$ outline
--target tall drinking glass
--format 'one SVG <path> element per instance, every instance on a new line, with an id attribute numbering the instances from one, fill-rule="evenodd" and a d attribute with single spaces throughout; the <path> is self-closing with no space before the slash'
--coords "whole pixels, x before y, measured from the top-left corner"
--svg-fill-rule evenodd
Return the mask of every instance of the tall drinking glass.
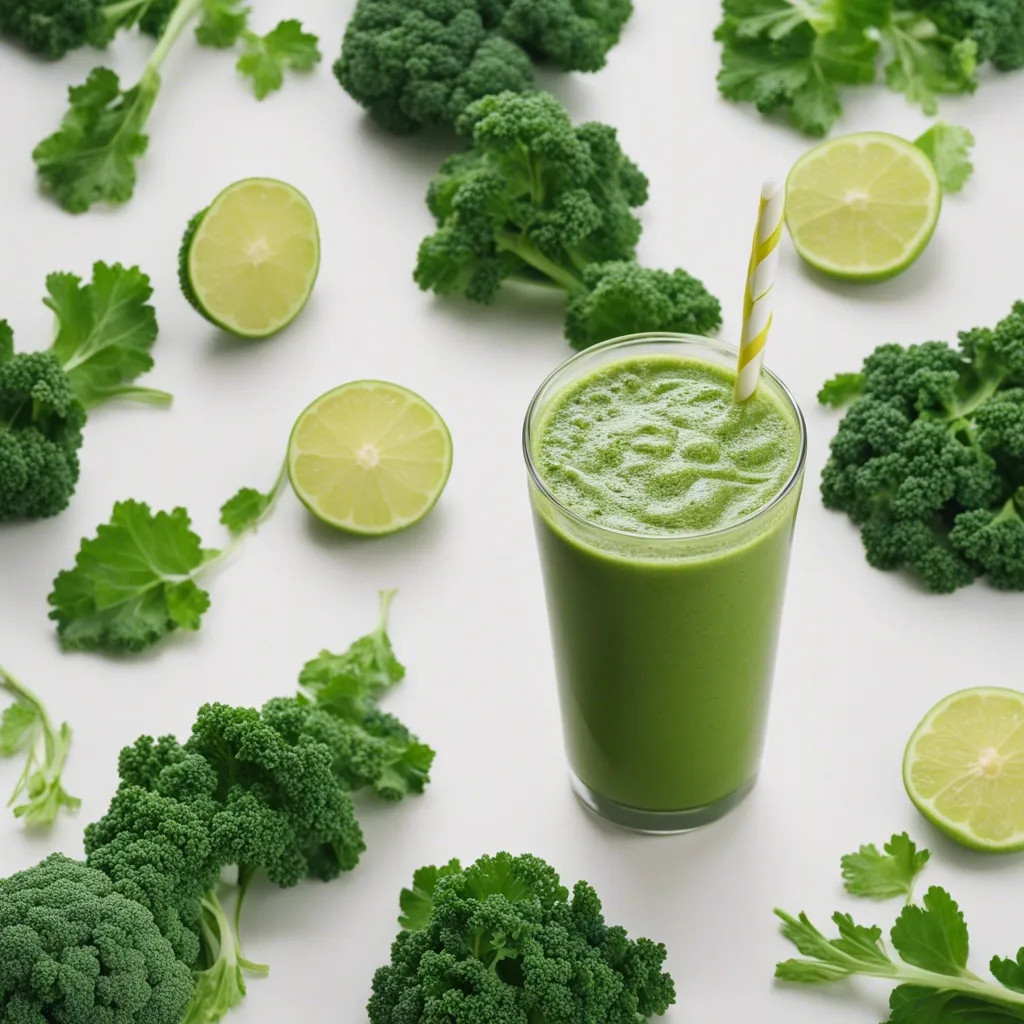
<path id="1" fill-rule="evenodd" d="M 524 428 L 524 447 L 554 650 L 564 734 L 573 787 L 585 806 L 619 825 L 647 832 L 681 832 L 715 821 L 737 805 L 755 785 L 762 751 L 789 557 L 805 462 L 806 430 L 801 412 L 785 384 L 765 369 L 756 396 L 739 406 L 731 400 L 737 350 L 721 342 L 686 335 L 652 334 L 611 340 L 569 359 L 542 384 L 529 407 Z"/>

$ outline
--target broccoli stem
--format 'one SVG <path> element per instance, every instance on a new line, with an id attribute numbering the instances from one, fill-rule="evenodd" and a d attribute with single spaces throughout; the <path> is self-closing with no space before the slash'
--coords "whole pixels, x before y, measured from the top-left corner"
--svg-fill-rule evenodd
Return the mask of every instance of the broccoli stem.
<path id="1" fill-rule="evenodd" d="M 497 235 L 496 241 L 499 248 L 513 253 L 529 265 L 548 277 L 561 288 L 568 292 L 582 290 L 584 286 L 582 280 L 566 268 L 550 259 L 533 243 L 523 236 L 510 231 L 503 231 Z"/>
<path id="2" fill-rule="evenodd" d="M 991 525 L 1002 522 L 1016 520 L 1024 526 L 1024 518 L 1021 514 L 1021 510 L 1024 505 L 1024 488 L 1020 488 L 1007 500 L 1002 508 L 994 517 Z"/>

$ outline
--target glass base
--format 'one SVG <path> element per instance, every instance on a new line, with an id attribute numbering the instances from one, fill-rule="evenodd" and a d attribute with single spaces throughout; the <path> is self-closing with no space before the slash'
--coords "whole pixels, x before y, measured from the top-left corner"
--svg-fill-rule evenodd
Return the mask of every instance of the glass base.
<path id="1" fill-rule="evenodd" d="M 756 776 L 735 791 L 709 805 L 678 811 L 652 811 L 623 805 L 595 793 L 570 770 L 570 780 L 575 795 L 584 806 L 599 817 L 625 829 L 646 834 L 669 835 L 690 832 L 718 821 L 741 803 L 753 789 L 757 780 Z"/>

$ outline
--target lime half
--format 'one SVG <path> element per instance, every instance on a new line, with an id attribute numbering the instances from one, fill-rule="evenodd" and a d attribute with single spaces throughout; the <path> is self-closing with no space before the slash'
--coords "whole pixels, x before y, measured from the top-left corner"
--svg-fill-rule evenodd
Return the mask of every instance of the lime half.
<path id="1" fill-rule="evenodd" d="M 316 280 L 320 259 L 319 233 L 314 211 L 304 196 L 292 186 L 276 180 L 252 178 L 232 184 L 188 224 L 181 250 L 178 272 L 185 297 L 207 319 L 233 334 L 251 338 L 268 337 L 288 325 L 305 307 Z"/>
<path id="2" fill-rule="evenodd" d="M 869 281 L 892 277 L 911 265 L 926 247 L 934 231 L 941 208 L 941 188 L 932 163 L 921 149 L 898 137 L 883 133 L 859 133 L 836 138 L 812 148 L 793 166 L 786 184 L 786 222 L 795 247 L 803 260 L 832 277 Z"/>
<path id="3" fill-rule="evenodd" d="M 341 530 L 361 535 L 384 535 L 399 531 L 419 521 L 433 508 L 444 489 L 451 470 L 453 450 L 449 430 L 437 411 L 419 395 L 395 384 L 373 380 L 347 383 L 319 397 L 298 417 L 289 442 L 288 466 L 291 482 L 299 498 L 319 519 Z"/>
<path id="4" fill-rule="evenodd" d="M 1009 852 L 1024 849 L 1024 693 L 1003 688 L 977 688 L 958 691 L 935 706 L 916 729 L 907 746 L 903 768 L 905 788 L 916 807 L 941 830 L 965 846 L 989 852 Z"/>

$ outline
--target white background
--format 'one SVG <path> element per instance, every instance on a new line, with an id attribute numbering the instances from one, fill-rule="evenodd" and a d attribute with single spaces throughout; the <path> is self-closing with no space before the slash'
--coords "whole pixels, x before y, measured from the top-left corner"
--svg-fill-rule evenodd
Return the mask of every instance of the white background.
<path id="1" fill-rule="evenodd" d="M 976 133 L 976 174 L 962 196 L 948 200 L 932 245 L 913 268 L 890 283 L 860 288 L 818 279 L 784 248 L 768 362 L 792 387 L 809 417 L 810 447 L 762 779 L 752 798 L 726 821 L 694 835 L 659 840 L 603 826 L 577 806 L 566 783 L 546 620 L 520 453 L 520 420 L 537 383 L 568 354 L 556 302 L 509 296 L 490 309 L 420 294 L 410 277 L 418 240 L 432 228 L 422 195 L 450 142 L 388 137 L 371 125 L 329 73 L 353 0 L 264 0 L 253 17 L 263 32 L 282 17 L 299 16 L 323 39 L 326 64 L 259 105 L 235 76 L 232 58 L 182 40 L 168 61 L 133 202 L 74 218 L 37 194 L 29 152 L 62 116 L 66 89 L 101 59 L 88 50 L 48 66 L 0 44 L 0 304 L 22 349 L 46 347 L 52 324 L 40 301 L 48 271 L 87 273 L 94 259 L 138 264 L 152 276 L 161 331 L 148 384 L 176 394 L 170 412 L 126 405 L 95 411 L 87 427 L 81 481 L 71 508 L 56 520 L 0 527 L 0 663 L 37 690 L 76 733 L 65 781 L 84 806 L 47 835 L 27 836 L 8 814 L 0 815 L 0 870 L 23 869 L 56 848 L 80 856 L 83 824 L 102 815 L 116 783 L 116 751 L 142 733 L 186 735 L 197 707 L 209 699 L 254 705 L 293 692 L 299 667 L 322 647 L 341 649 L 374 624 L 379 587 L 398 587 L 391 634 L 410 674 L 386 704 L 439 751 L 429 793 L 394 807 L 358 801 L 369 848 L 357 870 L 335 883 L 253 891 L 243 929 L 248 955 L 273 965 L 233 1019 L 361 1023 L 373 969 L 387 960 L 400 891 L 418 865 L 506 849 L 548 857 L 569 883 L 586 877 L 603 896 L 609 920 L 666 943 L 679 994 L 671 1024 L 749 1020 L 809 1024 L 882 1020 L 885 988 L 792 991 L 772 984 L 773 964 L 790 950 L 777 935 L 771 908 L 806 909 L 816 920 L 847 904 L 837 880 L 839 854 L 906 828 L 935 851 L 928 877 L 960 898 L 971 928 L 977 966 L 1020 945 L 1021 858 L 984 858 L 943 841 L 916 813 L 903 793 L 899 762 L 910 731 L 933 703 L 958 687 L 1020 680 L 1023 597 L 976 586 L 942 598 L 866 566 L 855 529 L 821 507 L 816 485 L 837 417 L 815 406 L 816 388 L 883 342 L 952 338 L 957 329 L 995 323 L 1024 292 L 1019 253 L 1024 219 L 1024 75 L 987 76 L 975 97 L 945 103 L 944 115 Z M 270 486 L 295 416 L 326 388 L 363 376 L 394 380 L 427 396 L 452 427 L 455 468 L 439 507 L 417 528 L 385 540 L 355 541 L 316 525 L 289 493 L 270 522 L 211 586 L 212 604 L 199 634 L 172 638 L 149 655 L 126 659 L 60 652 L 46 606 L 51 581 L 119 498 L 135 497 L 160 508 L 186 505 L 207 545 L 219 544 L 218 505 L 241 485 Z M 783 175 L 809 142 L 717 97 L 714 0 L 644 0 L 604 72 L 543 78 L 577 118 L 609 121 L 653 183 L 640 255 L 649 265 L 687 267 L 725 302 L 725 337 L 734 338 L 758 187 L 764 175 Z M 319 215 L 324 248 L 319 283 L 306 312 L 283 336 L 254 344 L 227 339 L 190 310 L 176 287 L 176 251 L 185 222 L 230 181 L 255 174 L 282 177 L 304 190 Z M 879 129 L 915 137 L 928 122 L 899 96 L 879 87 L 846 94 L 843 130 Z M 145 59 L 146 44 L 125 38 L 103 58 L 131 81 Z M 896 908 L 864 905 L 860 917 L 888 926 Z M 13 785 L 18 767 L 0 765 L 0 793 Z"/>

